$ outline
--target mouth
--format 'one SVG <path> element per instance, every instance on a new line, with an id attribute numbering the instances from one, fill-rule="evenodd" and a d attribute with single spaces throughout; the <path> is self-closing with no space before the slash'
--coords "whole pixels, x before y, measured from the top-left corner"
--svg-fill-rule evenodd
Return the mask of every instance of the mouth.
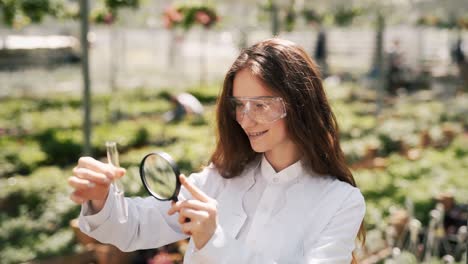
<path id="1" fill-rule="evenodd" d="M 250 140 L 251 139 L 256 139 L 262 136 L 268 132 L 268 130 L 264 130 L 266 131 L 256 132 L 248 132 L 247 134 Z"/>

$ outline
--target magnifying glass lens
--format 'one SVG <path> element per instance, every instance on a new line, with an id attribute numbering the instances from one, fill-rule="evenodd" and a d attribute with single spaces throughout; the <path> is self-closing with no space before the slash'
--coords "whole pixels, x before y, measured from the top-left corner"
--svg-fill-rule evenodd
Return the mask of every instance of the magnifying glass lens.
<path id="1" fill-rule="evenodd" d="M 141 171 L 143 181 L 148 191 L 154 196 L 158 199 L 163 200 L 168 200 L 173 199 L 178 186 L 177 179 L 178 175 L 174 172 L 174 168 L 171 165 L 168 160 L 163 157 L 163 155 L 156 153 L 152 153 L 145 157 L 142 163 Z"/>

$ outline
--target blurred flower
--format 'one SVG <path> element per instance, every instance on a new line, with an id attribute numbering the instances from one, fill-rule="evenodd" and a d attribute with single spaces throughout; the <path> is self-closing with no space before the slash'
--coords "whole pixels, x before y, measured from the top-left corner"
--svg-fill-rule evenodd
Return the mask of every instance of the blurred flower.
<path id="1" fill-rule="evenodd" d="M 185 5 L 171 6 L 166 8 L 163 14 L 163 23 L 166 29 L 171 29 L 177 27 L 181 27 L 187 30 L 193 26 L 198 24 L 206 28 L 213 26 L 219 19 L 214 8 L 207 6 L 201 5 L 183 4 Z"/>
<path id="2" fill-rule="evenodd" d="M 104 19 L 103 21 L 107 24 L 112 24 L 114 20 L 114 17 L 112 13 L 110 12 L 104 15 Z"/>
<path id="3" fill-rule="evenodd" d="M 165 27 L 165 28 L 169 29 L 173 27 L 175 24 L 179 23 L 183 20 L 183 16 L 181 12 L 177 9 L 171 6 L 170 6 L 165 9 L 163 17 L 163 23 Z"/>
<path id="4" fill-rule="evenodd" d="M 96 23 L 99 24 L 107 24 L 109 25 L 115 22 L 115 14 L 111 11 L 105 8 L 100 8 L 93 10 L 91 14 L 91 20 Z"/>
<path id="5" fill-rule="evenodd" d="M 198 11 L 197 13 L 196 11 L 195 19 L 196 21 L 205 26 L 209 25 L 211 21 L 211 17 L 205 12 L 203 11 Z"/>
<path id="6" fill-rule="evenodd" d="M 171 264 L 175 263 L 172 261 L 171 255 L 166 252 L 160 252 L 152 258 L 153 259 L 148 260 L 148 264 Z"/>

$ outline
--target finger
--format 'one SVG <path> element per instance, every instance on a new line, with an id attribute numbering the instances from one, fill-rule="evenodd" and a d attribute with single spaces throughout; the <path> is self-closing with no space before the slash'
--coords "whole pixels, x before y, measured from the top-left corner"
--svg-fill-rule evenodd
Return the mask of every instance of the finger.
<path id="1" fill-rule="evenodd" d="M 75 195 L 80 197 L 84 199 L 85 200 L 106 200 L 107 196 L 109 192 L 109 188 L 105 189 L 100 187 L 101 186 L 97 185 L 93 188 L 83 189 L 75 189 L 74 192 Z"/>
<path id="2" fill-rule="evenodd" d="M 68 178 L 68 184 L 75 189 L 86 189 L 95 187 L 96 185 L 95 183 L 88 180 L 79 178 L 75 176 L 72 176 Z"/>
<path id="3" fill-rule="evenodd" d="M 179 201 L 177 202 L 171 202 L 171 208 L 169 209 L 167 213 L 170 215 L 174 214 L 174 213 L 178 212 L 179 208 L 177 205 L 181 203 L 183 201 Z"/>
<path id="4" fill-rule="evenodd" d="M 209 218 L 209 214 L 205 211 L 200 211 L 187 208 L 183 208 L 179 213 L 179 218 L 178 220 L 180 224 L 183 224 L 187 222 L 186 220 L 189 219 L 193 222 L 200 222 L 205 220 Z"/>
<path id="5" fill-rule="evenodd" d="M 191 193 L 194 198 L 198 199 L 203 202 L 206 202 L 210 201 L 210 197 L 208 196 L 194 185 L 190 182 L 187 179 L 182 173 L 179 177 L 182 185 Z"/>
<path id="6" fill-rule="evenodd" d="M 183 224 L 181 224 L 181 229 L 183 233 L 189 236 L 191 236 L 196 225 L 197 224 L 193 221 L 189 222 L 187 222 Z"/>
<path id="7" fill-rule="evenodd" d="M 109 184 L 110 180 L 105 174 L 94 171 L 86 168 L 76 167 L 73 170 L 73 174 L 78 177 L 84 179 L 94 182 L 104 184 Z"/>
<path id="8" fill-rule="evenodd" d="M 171 215 L 177 212 L 181 209 L 182 203 L 185 201 L 178 201 L 176 202 L 172 202 L 172 206 L 171 207 L 168 211 L 168 214 Z"/>
<path id="9" fill-rule="evenodd" d="M 83 198 L 79 196 L 74 193 L 73 193 L 70 195 L 70 199 L 74 202 L 78 204 L 83 204 L 86 200 Z"/>
<path id="10" fill-rule="evenodd" d="M 78 167 L 81 167 L 85 168 L 102 173 L 109 179 L 113 180 L 114 178 L 118 178 L 122 177 L 125 173 L 125 169 L 118 167 L 116 167 L 110 164 L 101 162 L 91 157 L 81 157 L 78 161 Z"/>
<path id="11" fill-rule="evenodd" d="M 190 200 L 180 201 L 177 202 L 169 209 L 168 214 L 171 215 L 179 211 L 184 208 L 188 208 L 196 210 L 205 211 L 211 211 L 214 209 L 208 203 L 197 200 L 191 199 Z"/>

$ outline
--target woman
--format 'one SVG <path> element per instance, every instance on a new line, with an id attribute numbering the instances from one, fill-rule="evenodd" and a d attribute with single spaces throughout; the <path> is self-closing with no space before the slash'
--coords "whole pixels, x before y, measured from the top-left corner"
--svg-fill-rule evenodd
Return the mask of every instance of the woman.
<path id="1" fill-rule="evenodd" d="M 362 235 L 364 231 L 360 228 L 365 212 L 365 202 L 346 164 L 338 139 L 338 127 L 323 89 L 317 68 L 303 49 L 290 41 L 278 39 L 269 39 L 256 44 L 242 52 L 227 73 L 217 106 L 217 143 L 209 166 L 199 173 L 191 175 L 188 179 L 181 175 L 182 189 L 178 203 L 159 202 L 151 198 L 138 198 L 128 199 L 129 220 L 124 224 L 119 223 L 113 211 L 114 201 L 112 196 L 106 197 L 109 190 L 109 180 L 123 175 L 125 170 L 113 168 L 90 157 L 81 158 L 68 182 L 76 190 L 71 196 L 72 200 L 83 205 L 79 220 L 81 229 L 89 235 L 105 243 L 111 243 L 125 251 L 158 247 L 190 236 L 190 242 L 183 263 L 350 263 L 358 232 Z"/>

